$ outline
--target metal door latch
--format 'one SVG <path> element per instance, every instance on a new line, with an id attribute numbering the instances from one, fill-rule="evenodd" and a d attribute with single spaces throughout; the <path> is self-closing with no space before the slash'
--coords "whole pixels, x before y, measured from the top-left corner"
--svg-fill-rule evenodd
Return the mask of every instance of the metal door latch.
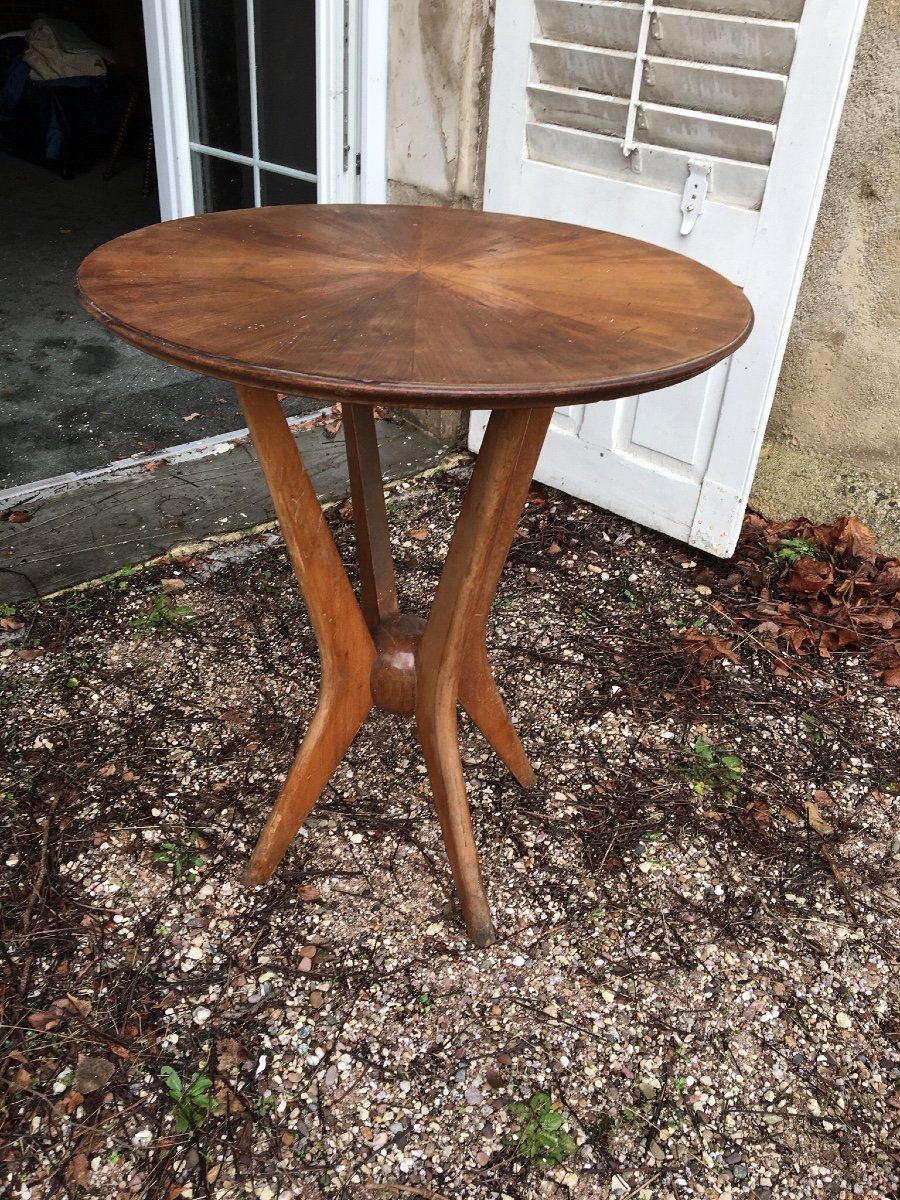
<path id="1" fill-rule="evenodd" d="M 690 235 L 701 213 L 708 192 L 712 163 L 692 159 L 688 161 L 689 173 L 682 196 L 681 209 L 683 215 L 680 231 L 681 235 Z"/>

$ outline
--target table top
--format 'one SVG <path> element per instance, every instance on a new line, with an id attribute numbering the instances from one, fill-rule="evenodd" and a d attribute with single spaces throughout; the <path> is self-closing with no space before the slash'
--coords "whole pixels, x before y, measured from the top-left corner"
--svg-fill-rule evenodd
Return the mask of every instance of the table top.
<path id="1" fill-rule="evenodd" d="M 500 214 L 424 207 L 308 205 L 235 210 L 163 223 L 129 233 L 95 250 L 79 269 L 76 290 L 85 308 L 125 340 L 170 363 L 223 379 L 311 397 L 425 407 L 496 408 L 579 403 L 636 394 L 688 379 L 735 351 L 751 332 L 754 314 L 742 291 L 715 272 L 684 256 L 636 240 L 556 222 Z"/>

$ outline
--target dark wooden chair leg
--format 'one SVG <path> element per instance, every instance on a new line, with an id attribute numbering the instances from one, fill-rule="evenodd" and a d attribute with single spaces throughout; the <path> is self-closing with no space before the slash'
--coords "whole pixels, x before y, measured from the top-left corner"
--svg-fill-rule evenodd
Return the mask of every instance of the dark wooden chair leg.
<path id="1" fill-rule="evenodd" d="M 494 411 L 463 503 L 418 653 L 416 709 L 417 726 L 467 930 L 477 946 L 488 946 L 496 939 L 478 861 L 458 746 L 456 709 L 465 658 L 473 634 L 483 637 L 484 619 L 515 530 L 553 410 L 546 409 Z"/>
<path id="2" fill-rule="evenodd" d="M 254 387 L 238 386 L 239 397 L 309 614 L 321 655 L 321 685 L 317 709 L 286 781 L 255 848 L 247 873 L 248 883 L 259 884 L 269 879 L 373 705 L 369 679 L 375 648 L 318 501 L 275 393 Z"/>
<path id="3" fill-rule="evenodd" d="M 123 146 L 128 128 L 136 109 L 141 92 L 136 86 L 131 88 L 127 105 L 118 125 L 115 140 L 104 170 L 102 178 L 105 182 L 112 178 Z"/>

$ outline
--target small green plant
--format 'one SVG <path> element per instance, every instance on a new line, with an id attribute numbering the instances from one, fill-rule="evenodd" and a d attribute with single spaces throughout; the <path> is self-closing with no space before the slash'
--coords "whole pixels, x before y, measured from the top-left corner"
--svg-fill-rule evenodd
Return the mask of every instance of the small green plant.
<path id="1" fill-rule="evenodd" d="M 184 1083 L 174 1068 L 165 1064 L 160 1070 L 173 1106 L 176 1132 L 180 1134 L 199 1128 L 210 1114 L 214 1113 L 218 1106 L 215 1098 L 211 1095 L 212 1079 L 198 1071 L 193 1074 L 188 1082 Z"/>
<path id="2" fill-rule="evenodd" d="M 151 634 L 162 635 L 177 633 L 200 619 L 189 606 L 176 604 L 168 595 L 160 594 L 151 607 L 132 621 L 133 637 L 135 641 L 140 641 Z"/>
<path id="3" fill-rule="evenodd" d="M 703 736 L 698 734 L 691 748 L 691 758 L 686 769 L 697 795 L 703 796 L 710 792 L 720 792 L 732 798 L 738 792 L 744 768 L 739 757 L 730 753 L 725 753 L 708 743 Z"/>
<path id="4" fill-rule="evenodd" d="M 2 603 L 0 606 L 0 618 L 5 617 L 13 617 L 16 613 L 15 605 L 7 603 Z"/>
<path id="5" fill-rule="evenodd" d="M 633 592 L 629 589 L 624 589 L 622 594 L 632 611 L 638 607 L 638 602 Z"/>
<path id="6" fill-rule="evenodd" d="M 259 1117 L 266 1118 L 278 1106 L 278 1097 L 270 1092 L 266 1092 L 262 1097 L 246 1097 L 252 1107 Z"/>
<path id="7" fill-rule="evenodd" d="M 190 831 L 183 839 L 163 842 L 158 850 L 153 853 L 151 861 L 165 863 L 172 871 L 173 879 L 176 884 L 196 882 L 197 876 L 197 869 L 203 865 L 203 859 L 197 850 L 198 834 Z"/>
<path id="8" fill-rule="evenodd" d="M 416 1003 L 421 1013 L 427 1016 L 433 1006 L 433 1001 L 430 995 L 426 992 L 417 996 Z"/>
<path id="9" fill-rule="evenodd" d="M 564 1117 L 556 1108 L 550 1096 L 545 1093 L 537 1092 L 526 1102 L 515 1102 L 509 1105 L 509 1113 L 520 1125 L 510 1138 L 509 1145 L 518 1155 L 543 1166 L 558 1164 L 575 1152 L 576 1144 L 569 1134 L 562 1130 Z"/>
<path id="10" fill-rule="evenodd" d="M 124 566 L 116 571 L 102 577 L 102 582 L 112 589 L 126 589 L 132 577 L 139 573 L 138 568 L 131 566 Z"/>
<path id="11" fill-rule="evenodd" d="M 803 718 L 807 736 L 812 743 L 818 746 L 822 745 L 826 742 L 826 737 L 817 720 L 812 714 L 805 714 Z"/>
<path id="12" fill-rule="evenodd" d="M 779 548 L 774 552 L 773 556 L 777 563 L 792 564 L 803 558 L 810 558 L 818 560 L 823 558 L 823 554 L 814 544 L 803 538 L 779 539 Z"/>

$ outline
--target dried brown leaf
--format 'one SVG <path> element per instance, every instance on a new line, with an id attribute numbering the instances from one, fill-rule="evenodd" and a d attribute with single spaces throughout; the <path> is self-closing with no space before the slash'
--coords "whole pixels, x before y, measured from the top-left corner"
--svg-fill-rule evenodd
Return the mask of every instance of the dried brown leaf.
<path id="1" fill-rule="evenodd" d="M 83 1153 L 77 1153 L 69 1162 L 65 1171 L 65 1183 L 70 1187 L 87 1188 L 90 1184 L 89 1162 L 87 1156 Z"/>
<path id="2" fill-rule="evenodd" d="M 58 1027 L 59 1023 L 59 1019 L 57 1015 L 47 1010 L 43 1010 L 28 1014 L 26 1020 L 31 1027 L 42 1032 L 46 1032 Z"/>
<path id="3" fill-rule="evenodd" d="M 28 523 L 32 518 L 32 513 L 26 510 L 11 510 L 4 514 L 3 519 L 9 523 L 15 524 Z"/>
<path id="4" fill-rule="evenodd" d="M 884 685 L 890 687 L 896 687 L 900 688 L 900 668 L 884 671 L 881 680 Z"/>
<path id="5" fill-rule="evenodd" d="M 814 801 L 806 801 L 804 804 L 804 809 L 807 821 L 813 830 L 821 835 L 825 835 L 833 832 L 833 827 L 824 819 L 818 806 Z"/>
<path id="6" fill-rule="evenodd" d="M 430 531 L 424 527 L 415 528 L 407 530 L 407 536 L 415 540 L 420 541 L 426 540 L 430 535 Z"/>
<path id="7" fill-rule="evenodd" d="M 765 800 L 760 798 L 756 798 L 745 804 L 745 810 L 759 828 L 764 829 L 768 828 L 771 824 L 769 803 Z"/>
<path id="8" fill-rule="evenodd" d="M 64 997 L 53 1001 L 50 1006 L 50 1011 L 58 1016 L 75 1016 L 86 1017 L 91 1013 L 92 1004 L 90 1000 L 69 994 Z"/>
<path id="9" fill-rule="evenodd" d="M 200 418 L 201 416 L 200 412 L 194 412 L 189 414 L 182 417 L 183 422 L 192 422 Z"/>
<path id="10" fill-rule="evenodd" d="M 10 1092 L 17 1092 L 29 1087 L 32 1081 L 32 1076 L 25 1067 L 21 1066 L 14 1072 L 10 1085 Z"/>
<path id="11" fill-rule="evenodd" d="M 162 591 L 165 593 L 172 593 L 184 590 L 186 586 L 185 581 L 181 578 L 164 578 L 161 582 Z"/>
<path id="12" fill-rule="evenodd" d="M 25 627 L 25 622 L 18 618 L 13 616 L 0 617 L 0 630 L 11 632 L 15 632 L 20 630 Z"/>
<path id="13" fill-rule="evenodd" d="M 825 561 L 804 557 L 795 562 L 782 580 L 783 586 L 792 592 L 804 595 L 816 595 L 832 584 L 834 577 L 832 565 Z"/>
<path id="14" fill-rule="evenodd" d="M 101 1087 L 105 1087 L 112 1078 L 115 1071 L 115 1063 L 95 1055 L 78 1055 L 78 1064 L 71 1086 L 78 1092 L 82 1092 L 83 1096 L 87 1096 L 91 1092 L 99 1092 Z"/>
<path id="15" fill-rule="evenodd" d="M 306 883 L 298 886 L 298 895 L 302 902 L 310 902 L 315 901 L 321 898 L 321 892 L 314 884 Z"/>
<path id="16" fill-rule="evenodd" d="M 854 515 L 838 520 L 833 527 L 834 539 L 834 549 L 837 553 L 850 555 L 873 563 L 876 557 L 876 535 Z"/>
<path id="17" fill-rule="evenodd" d="M 892 559 L 883 563 L 880 570 L 873 580 L 873 589 L 885 597 L 900 592 L 900 560 Z"/>
<path id="18" fill-rule="evenodd" d="M 735 650 L 732 644 L 720 636 L 711 634 L 704 634 L 701 630 L 691 629 L 680 635 L 677 640 L 679 644 L 678 648 L 695 656 L 701 665 L 705 666 L 721 658 L 725 659 L 737 665 L 741 665 L 742 660 Z"/>

